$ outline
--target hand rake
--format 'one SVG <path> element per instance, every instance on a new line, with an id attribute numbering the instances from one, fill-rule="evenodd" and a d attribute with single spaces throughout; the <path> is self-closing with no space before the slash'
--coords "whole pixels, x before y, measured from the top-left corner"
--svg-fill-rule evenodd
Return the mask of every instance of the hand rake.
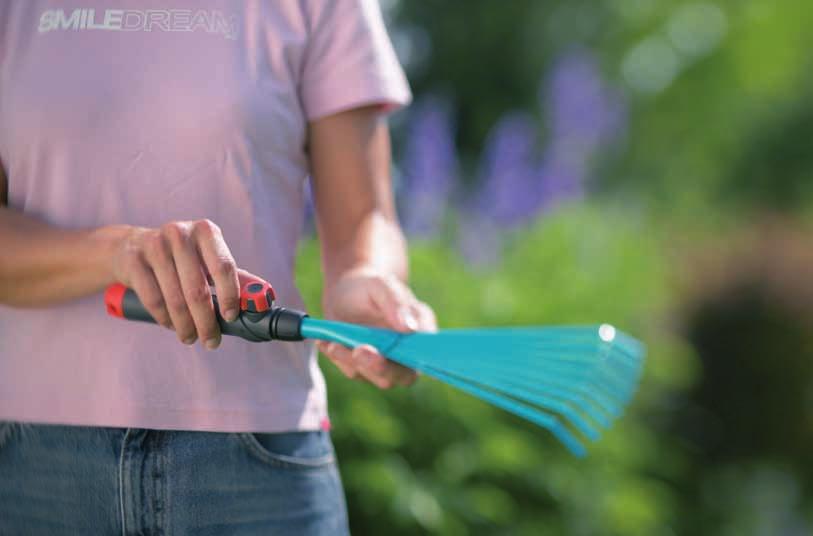
<path id="1" fill-rule="evenodd" d="M 215 313 L 223 334 L 236 335 L 253 342 L 276 340 L 291 341 L 314 339 L 336 342 L 352 348 L 368 343 L 389 359 L 448 384 L 547 429 L 575 455 L 583 456 L 587 453 L 579 434 L 593 441 L 618 418 L 636 390 L 642 370 L 644 351 L 642 344 L 608 324 L 585 326 L 455 329 L 441 330 L 435 333 L 401 333 L 390 330 L 313 318 L 302 312 L 273 306 L 274 292 L 266 282 L 248 282 L 241 291 L 241 313 L 235 321 L 229 323 L 221 316 L 214 296 Z M 109 314 L 127 319 L 154 322 L 134 292 L 119 283 L 106 289 L 105 300 Z"/>

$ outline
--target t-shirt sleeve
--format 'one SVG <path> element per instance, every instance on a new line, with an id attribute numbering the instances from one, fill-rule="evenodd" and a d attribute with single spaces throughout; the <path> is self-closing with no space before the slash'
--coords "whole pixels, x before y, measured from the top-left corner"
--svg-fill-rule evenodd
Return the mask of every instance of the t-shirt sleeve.
<path id="1" fill-rule="evenodd" d="M 306 3 L 309 22 L 309 36 L 304 61 L 300 89 L 305 115 L 310 120 L 361 106 L 380 104 L 386 112 L 410 103 L 411 93 L 404 72 L 396 56 L 384 24 L 378 0 L 311 0 Z"/>

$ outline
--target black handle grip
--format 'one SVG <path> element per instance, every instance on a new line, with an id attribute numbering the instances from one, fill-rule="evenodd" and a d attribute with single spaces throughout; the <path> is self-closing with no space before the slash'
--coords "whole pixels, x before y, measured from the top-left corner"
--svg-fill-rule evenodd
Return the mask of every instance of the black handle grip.
<path id="1" fill-rule="evenodd" d="M 303 312 L 282 307 L 271 307 L 261 312 L 254 312 L 242 309 L 236 320 L 229 322 L 222 317 L 217 300 L 217 296 L 212 294 L 215 316 L 222 334 L 236 336 L 252 342 L 262 342 L 274 340 L 297 341 L 302 341 L 301 328 L 302 319 L 309 316 Z M 115 316 L 131 320 L 156 323 L 154 319 L 146 309 L 134 291 L 121 284 L 114 284 L 109 287 L 105 293 L 105 301 L 108 313 Z"/>

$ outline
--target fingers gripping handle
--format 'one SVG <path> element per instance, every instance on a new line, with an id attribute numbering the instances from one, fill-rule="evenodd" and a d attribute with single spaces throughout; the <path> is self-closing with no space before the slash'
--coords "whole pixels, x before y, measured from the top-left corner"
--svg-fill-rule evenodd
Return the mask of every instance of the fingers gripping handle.
<path id="1" fill-rule="evenodd" d="M 302 319 L 308 315 L 304 312 L 273 306 L 274 292 L 266 282 L 261 290 L 256 287 L 257 282 L 246 283 L 241 291 L 241 299 L 242 309 L 236 320 L 229 322 L 224 319 L 220 313 L 216 295 L 212 295 L 216 319 L 223 334 L 237 336 L 252 342 L 261 342 L 275 340 L 297 341 L 302 340 L 301 329 Z M 146 309 L 134 291 L 118 282 L 108 287 L 104 297 L 107 311 L 110 315 L 131 320 L 155 323 L 154 319 Z"/>

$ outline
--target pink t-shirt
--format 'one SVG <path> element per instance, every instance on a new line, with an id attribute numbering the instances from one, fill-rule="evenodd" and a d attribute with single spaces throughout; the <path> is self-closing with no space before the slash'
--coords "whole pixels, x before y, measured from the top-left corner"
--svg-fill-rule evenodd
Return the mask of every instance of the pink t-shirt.
<path id="1" fill-rule="evenodd" d="M 303 187 L 307 178 L 306 121 L 366 104 L 405 105 L 410 99 L 409 87 L 394 54 L 376 0 L 0 0 L 0 159 L 7 173 L 10 206 L 64 228 L 87 228 L 119 223 L 156 227 L 171 220 L 211 219 L 221 227 L 238 265 L 267 279 L 275 288 L 279 304 L 302 309 L 303 303 L 294 283 L 294 253 L 303 222 Z M 217 352 L 180 344 L 173 332 L 151 325 L 108 317 L 100 294 L 46 309 L 17 309 L 0 306 L 0 420 L 167 429 L 267 432 L 319 428 L 327 416 L 324 381 L 311 344 L 283 342 L 257 344 L 226 336 Z"/>

